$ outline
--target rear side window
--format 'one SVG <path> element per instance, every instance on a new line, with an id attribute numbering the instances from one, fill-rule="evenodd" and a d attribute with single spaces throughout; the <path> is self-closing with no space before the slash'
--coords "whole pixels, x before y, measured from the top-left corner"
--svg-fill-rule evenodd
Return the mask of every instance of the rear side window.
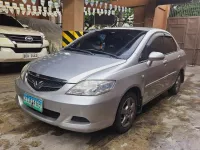
<path id="1" fill-rule="evenodd" d="M 173 52 L 177 51 L 177 46 L 174 40 L 171 36 L 165 36 L 163 37 L 164 41 L 164 48 L 163 46 L 164 50 L 164 54 L 172 53 Z"/>

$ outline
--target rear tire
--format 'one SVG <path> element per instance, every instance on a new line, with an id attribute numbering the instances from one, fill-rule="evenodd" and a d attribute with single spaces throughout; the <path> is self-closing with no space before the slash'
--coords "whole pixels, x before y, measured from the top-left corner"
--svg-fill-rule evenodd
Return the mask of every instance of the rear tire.
<path id="1" fill-rule="evenodd" d="M 136 106 L 137 98 L 136 94 L 135 94 L 131 92 L 127 92 L 123 97 L 119 105 L 116 116 L 115 121 L 113 125 L 116 131 L 116 132 L 121 134 L 127 132 L 132 126 L 134 119 L 135 121 L 136 113 Z"/>
<path id="2" fill-rule="evenodd" d="M 181 75 L 180 72 L 176 80 L 176 81 L 172 87 L 173 88 L 169 89 L 169 93 L 173 95 L 177 95 L 180 90 L 181 82 Z"/>

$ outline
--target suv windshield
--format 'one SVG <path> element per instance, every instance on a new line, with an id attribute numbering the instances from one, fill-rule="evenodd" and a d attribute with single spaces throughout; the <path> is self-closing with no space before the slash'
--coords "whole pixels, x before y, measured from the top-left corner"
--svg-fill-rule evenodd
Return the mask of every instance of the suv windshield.
<path id="1" fill-rule="evenodd" d="M 94 54 L 106 55 L 110 57 L 125 59 L 129 58 L 133 53 L 142 40 L 146 33 L 146 31 L 137 30 L 113 29 L 103 29 L 105 30 L 96 31 L 89 33 L 71 44 L 67 47 L 66 46 L 65 50 L 82 50 L 91 52 Z"/>
<path id="2" fill-rule="evenodd" d="M 0 25 L 4 26 L 8 26 L 17 27 L 23 28 L 23 26 L 16 20 L 11 16 L 8 16 L 4 14 L 0 14 Z"/>

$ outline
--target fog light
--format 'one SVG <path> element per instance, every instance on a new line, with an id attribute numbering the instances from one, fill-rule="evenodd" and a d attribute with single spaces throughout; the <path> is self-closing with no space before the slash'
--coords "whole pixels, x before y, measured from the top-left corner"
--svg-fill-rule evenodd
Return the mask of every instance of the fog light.
<path id="1" fill-rule="evenodd" d="M 71 120 L 71 121 L 83 123 L 90 123 L 88 119 L 81 117 L 73 116 Z"/>

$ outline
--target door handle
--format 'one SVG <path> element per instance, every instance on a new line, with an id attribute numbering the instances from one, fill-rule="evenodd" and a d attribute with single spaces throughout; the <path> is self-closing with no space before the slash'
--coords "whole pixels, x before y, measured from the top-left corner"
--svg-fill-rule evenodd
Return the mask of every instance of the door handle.
<path id="1" fill-rule="evenodd" d="M 164 59 L 163 64 L 166 65 L 168 61 L 166 59 L 165 61 Z"/>

